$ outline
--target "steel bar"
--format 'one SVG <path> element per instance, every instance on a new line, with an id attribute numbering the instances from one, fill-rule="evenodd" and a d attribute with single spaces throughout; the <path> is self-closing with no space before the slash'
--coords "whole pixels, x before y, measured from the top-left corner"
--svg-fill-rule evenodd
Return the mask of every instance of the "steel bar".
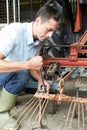
<path id="1" fill-rule="evenodd" d="M 67 127 L 66 129 L 67 125 L 71 111 L 72 110 L 73 102 L 71 102 L 70 105 L 67 116 L 66 121 L 65 119 L 64 130 L 66 130 L 67 129 Z"/>
<path id="2" fill-rule="evenodd" d="M 70 122 L 69 129 L 70 130 L 72 130 L 72 124 L 75 111 L 76 105 L 78 103 L 74 102 L 72 113 Z"/>
<path id="3" fill-rule="evenodd" d="M 73 46 L 78 47 L 83 47 L 83 45 L 80 45 L 76 43 L 74 43 L 70 45 L 59 45 L 61 44 L 57 45 L 44 45 L 42 46 L 46 48 L 51 47 L 58 47 L 69 48 Z M 84 47 L 87 47 L 87 45 L 84 45 Z"/>
<path id="4" fill-rule="evenodd" d="M 14 22 L 16 22 L 16 2 L 17 1 L 13 0 L 13 12 Z"/>
<path id="5" fill-rule="evenodd" d="M 80 130 L 80 103 L 76 104 L 78 105 L 78 130 Z"/>
<path id="6" fill-rule="evenodd" d="M 49 100 L 53 100 L 58 101 L 61 97 L 61 101 L 64 102 L 73 102 L 71 101 L 75 102 L 79 103 L 77 102 L 87 104 L 87 99 L 78 97 L 77 99 L 77 97 L 73 97 L 62 94 L 60 98 L 60 94 L 55 94 L 57 95 L 53 94 L 40 93 L 36 93 L 34 96 L 34 97 L 39 98 L 45 98 Z"/>
<path id="7" fill-rule="evenodd" d="M 77 61 L 73 61 L 68 58 L 51 58 L 53 59 L 49 58 L 51 59 L 44 60 L 44 67 L 47 66 L 48 66 L 52 63 L 60 63 L 61 67 L 71 67 L 69 68 L 75 67 L 73 68 L 77 67 L 76 68 L 78 67 L 83 68 L 87 68 L 87 58 L 78 58 L 78 60 Z"/>
<path id="8" fill-rule="evenodd" d="M 40 130 L 40 129 L 42 125 L 42 119 L 46 108 L 48 103 L 48 100 L 46 99 L 44 99 L 44 101 L 42 105 L 41 104 L 40 112 L 41 112 L 39 116 L 39 121 L 38 130 Z"/>
<path id="9" fill-rule="evenodd" d="M 38 130 L 40 130 L 42 122 L 41 119 L 42 108 L 41 103 L 41 98 L 37 99 L 39 100 L 39 117 L 38 126 Z"/>
<path id="10" fill-rule="evenodd" d="M 74 72 L 75 74 L 76 68 L 72 68 L 74 69 L 70 71 L 67 75 L 63 77 L 63 80 L 66 81 Z"/>
<path id="11" fill-rule="evenodd" d="M 82 115 L 82 126 L 83 130 L 84 130 L 85 119 L 84 118 L 84 110 L 83 103 L 81 103 Z"/>
<path id="12" fill-rule="evenodd" d="M 6 6 L 7 18 L 7 24 L 9 24 L 9 0 L 6 0 Z"/>
<path id="13" fill-rule="evenodd" d="M 84 46 L 85 42 L 86 44 L 87 38 L 87 30 L 86 30 L 78 42 L 79 45 L 79 51 L 80 51 L 82 47 L 80 47 L 80 46 Z"/>
<path id="14" fill-rule="evenodd" d="M 18 0 L 18 22 L 20 22 L 20 0 Z"/>

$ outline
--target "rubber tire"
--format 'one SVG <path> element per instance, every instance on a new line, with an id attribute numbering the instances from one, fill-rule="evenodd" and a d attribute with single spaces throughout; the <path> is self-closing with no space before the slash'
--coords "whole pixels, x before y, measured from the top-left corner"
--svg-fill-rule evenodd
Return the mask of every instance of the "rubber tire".
<path id="1" fill-rule="evenodd" d="M 57 110 L 56 102 L 54 101 L 49 100 L 47 107 L 47 113 L 51 114 L 55 114 Z"/>

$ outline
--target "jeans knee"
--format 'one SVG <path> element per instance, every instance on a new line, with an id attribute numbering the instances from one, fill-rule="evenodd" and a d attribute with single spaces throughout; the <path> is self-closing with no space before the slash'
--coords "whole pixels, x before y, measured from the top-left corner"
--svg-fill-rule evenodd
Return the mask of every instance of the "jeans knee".
<path id="1" fill-rule="evenodd" d="M 28 83 L 29 77 L 29 73 L 26 71 L 23 71 L 19 72 L 15 72 L 14 75 L 13 75 L 9 78 L 8 79 L 5 85 L 6 90 L 12 94 L 18 94 L 22 89 L 23 91 L 23 89 L 26 85 Z"/>

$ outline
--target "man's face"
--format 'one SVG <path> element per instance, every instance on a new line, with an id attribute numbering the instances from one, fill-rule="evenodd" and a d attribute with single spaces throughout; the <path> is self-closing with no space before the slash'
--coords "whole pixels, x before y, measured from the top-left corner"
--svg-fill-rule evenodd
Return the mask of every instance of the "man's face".
<path id="1" fill-rule="evenodd" d="M 53 33 L 58 29 L 58 24 L 54 19 L 50 19 L 47 21 L 43 23 L 41 23 L 41 19 L 39 19 L 38 22 L 36 29 L 36 33 L 37 37 L 40 41 L 43 41 L 47 39 L 48 38 L 52 37 Z"/>

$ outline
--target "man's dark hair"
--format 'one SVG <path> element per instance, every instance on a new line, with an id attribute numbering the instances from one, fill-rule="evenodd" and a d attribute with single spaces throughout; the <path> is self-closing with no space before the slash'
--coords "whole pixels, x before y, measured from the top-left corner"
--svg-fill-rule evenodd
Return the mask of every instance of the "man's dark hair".
<path id="1" fill-rule="evenodd" d="M 47 21 L 47 20 L 52 18 L 52 20 L 53 18 L 56 22 L 57 20 L 58 26 L 64 25 L 65 22 L 64 17 L 62 13 L 63 12 L 61 12 L 57 10 L 52 6 L 51 5 L 48 5 L 41 7 L 37 13 L 36 14 L 35 20 L 37 17 L 41 17 L 42 23 Z"/>

